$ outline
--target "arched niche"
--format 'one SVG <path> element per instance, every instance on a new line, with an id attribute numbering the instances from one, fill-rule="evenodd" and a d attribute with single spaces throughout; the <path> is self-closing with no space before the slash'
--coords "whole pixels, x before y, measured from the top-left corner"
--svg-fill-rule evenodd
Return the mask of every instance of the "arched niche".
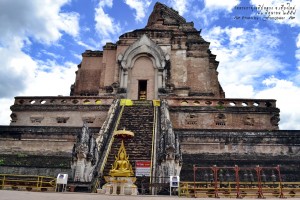
<path id="1" fill-rule="evenodd" d="M 165 54 L 159 46 L 144 34 L 140 39 L 127 48 L 123 56 L 121 53 L 118 57 L 118 61 L 120 66 L 120 87 L 126 89 L 127 93 L 127 98 L 135 100 L 139 99 L 139 95 L 137 95 L 140 90 L 141 85 L 146 85 L 147 89 L 147 100 L 156 99 L 158 96 L 158 88 L 165 88 L 165 81 L 166 73 L 165 66 L 169 59 L 169 55 Z"/>

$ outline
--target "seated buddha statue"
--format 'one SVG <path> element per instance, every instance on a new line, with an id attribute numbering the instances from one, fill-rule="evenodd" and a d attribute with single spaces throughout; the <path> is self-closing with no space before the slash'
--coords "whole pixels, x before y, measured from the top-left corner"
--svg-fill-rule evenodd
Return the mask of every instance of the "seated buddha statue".
<path id="1" fill-rule="evenodd" d="M 133 173 L 131 164 L 129 163 L 128 156 L 126 156 L 126 151 L 123 142 L 123 140 L 121 146 L 119 150 L 118 156 L 115 156 L 115 160 L 116 159 L 113 165 L 111 171 L 110 169 L 109 175 L 113 176 L 114 177 L 124 177 L 133 176 Z"/>

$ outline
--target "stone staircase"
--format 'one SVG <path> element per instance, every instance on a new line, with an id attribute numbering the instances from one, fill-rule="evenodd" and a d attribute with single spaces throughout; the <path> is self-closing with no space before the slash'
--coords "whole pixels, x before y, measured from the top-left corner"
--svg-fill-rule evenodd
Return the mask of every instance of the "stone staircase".
<path id="1" fill-rule="evenodd" d="M 133 171 L 135 172 L 135 161 L 151 161 L 151 154 L 152 142 L 153 128 L 154 108 L 150 102 L 150 104 L 146 102 L 142 103 L 137 103 L 135 102 L 133 106 L 125 106 L 118 126 L 118 130 L 123 130 L 124 128 L 129 131 L 131 131 L 136 135 L 130 139 L 126 139 L 124 142 L 127 154 L 129 157 L 130 162 L 132 166 Z M 104 176 L 108 175 L 112 165 L 115 160 L 115 155 L 117 155 L 119 148 L 121 144 L 121 139 L 115 138 L 110 151 L 104 170 Z"/>

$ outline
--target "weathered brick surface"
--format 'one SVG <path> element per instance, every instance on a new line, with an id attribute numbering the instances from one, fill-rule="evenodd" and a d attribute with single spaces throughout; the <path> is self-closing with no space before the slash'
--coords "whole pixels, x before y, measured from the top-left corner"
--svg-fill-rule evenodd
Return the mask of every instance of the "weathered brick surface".
<path id="1" fill-rule="evenodd" d="M 0 169 L 1 173 L 16 174 L 30 174 L 35 175 L 56 176 L 58 173 L 63 172 L 71 173 L 70 163 L 72 158 L 72 149 L 76 140 L 76 136 L 82 131 L 81 128 L 59 127 L 42 126 L 38 127 L 32 126 L 0 126 Z M 98 133 L 100 128 L 90 128 L 91 133 Z"/>
<path id="2" fill-rule="evenodd" d="M 300 140 L 298 136 L 299 131 L 255 131 L 245 130 L 241 131 L 237 130 L 191 130 L 179 129 L 174 131 L 179 135 L 183 157 L 183 165 L 181 173 L 182 180 L 193 180 L 193 165 L 208 167 L 215 165 L 222 167 L 233 167 L 237 165 L 241 167 L 254 167 L 258 165 L 265 167 L 275 167 L 279 164 L 284 181 L 293 181 L 300 180 L 300 177 L 297 172 L 300 166 Z"/>

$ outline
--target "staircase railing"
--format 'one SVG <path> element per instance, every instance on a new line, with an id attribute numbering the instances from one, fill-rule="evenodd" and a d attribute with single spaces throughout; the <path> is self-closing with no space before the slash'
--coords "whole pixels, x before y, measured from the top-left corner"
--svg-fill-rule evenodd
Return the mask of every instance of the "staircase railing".
<path id="1" fill-rule="evenodd" d="M 104 157 L 100 168 L 99 173 L 102 177 L 103 174 L 103 171 L 107 161 L 111 148 L 112 145 L 114 140 L 113 133 L 113 132 L 117 130 L 119 123 L 123 113 L 124 109 L 125 106 L 123 105 L 118 117 L 117 122 L 115 124 L 114 129 L 111 135 L 110 136 L 109 144 L 108 145 L 105 152 L 105 156 Z"/>
<path id="2" fill-rule="evenodd" d="M 111 150 L 112 145 L 114 141 L 113 133 L 117 130 L 120 120 L 124 110 L 125 105 L 122 105 L 121 110 L 119 113 L 115 113 L 113 117 L 114 118 L 109 118 L 111 119 L 110 123 L 106 124 L 111 128 L 107 132 L 106 134 L 108 135 L 105 143 L 103 143 L 102 147 L 104 148 L 99 155 L 99 156 L 102 155 L 99 161 L 99 165 L 101 165 L 97 167 L 99 176 L 94 182 L 92 191 L 95 192 L 98 187 L 99 189 L 100 183 L 99 177 L 100 179 L 103 175 L 103 172 L 106 164 L 107 162 L 108 157 Z M 116 116 L 118 116 L 117 120 L 116 121 Z M 118 104 L 120 104 L 120 101 L 118 101 Z"/>
<path id="3" fill-rule="evenodd" d="M 155 160 L 156 156 L 156 150 L 155 152 L 156 146 L 156 133 L 157 127 L 156 129 L 157 123 L 157 107 L 153 107 L 153 124 L 152 139 L 151 156 L 150 174 L 150 185 L 152 182 L 152 176 L 156 176 L 154 175 L 155 173 L 155 169 L 156 161 L 155 163 L 156 159 Z"/>
<path id="4" fill-rule="evenodd" d="M 152 178 L 156 176 L 155 173 L 156 173 L 155 169 L 156 163 L 156 142 L 157 138 L 158 122 L 158 106 L 160 106 L 160 101 L 156 100 L 154 100 L 153 103 L 153 110 L 154 114 L 153 119 L 153 125 L 152 142 L 151 157 L 150 180 L 150 185 L 151 185 L 153 181 Z M 156 192 L 153 190 L 150 192 L 153 194 Z"/>

